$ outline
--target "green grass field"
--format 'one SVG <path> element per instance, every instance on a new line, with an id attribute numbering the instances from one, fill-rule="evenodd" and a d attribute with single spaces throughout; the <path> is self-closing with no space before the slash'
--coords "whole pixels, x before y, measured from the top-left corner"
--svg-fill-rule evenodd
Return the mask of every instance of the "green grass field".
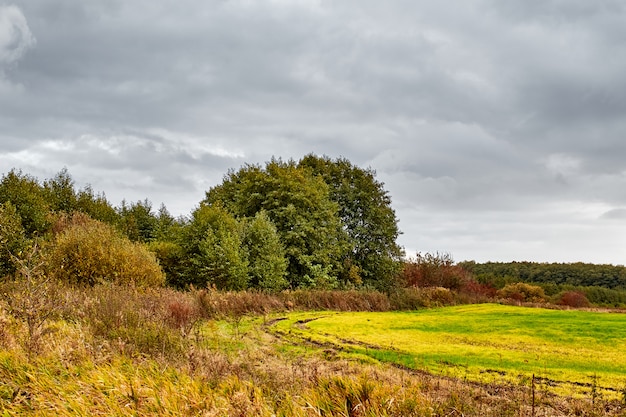
<path id="1" fill-rule="evenodd" d="M 565 310 L 554 310 L 485 304 L 450 307 L 407 312 L 363 313 L 331 313 L 327 312 L 294 314 L 274 326 L 279 333 L 296 335 L 317 342 L 326 343 L 352 355 L 357 355 L 446 376 L 457 377 L 479 382 L 505 382 L 529 384 L 534 374 L 538 384 L 546 384 L 553 392 L 589 395 L 592 391 L 619 397 L 626 386 L 626 314 L 618 314 Z"/>

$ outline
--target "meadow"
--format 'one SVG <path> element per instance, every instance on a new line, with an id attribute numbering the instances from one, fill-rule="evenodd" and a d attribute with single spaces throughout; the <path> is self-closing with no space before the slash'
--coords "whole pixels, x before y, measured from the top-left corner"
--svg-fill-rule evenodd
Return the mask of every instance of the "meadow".
<path id="1" fill-rule="evenodd" d="M 623 315 L 534 309 L 495 305 L 473 305 L 390 313 L 388 300 L 380 293 L 349 291 L 298 291 L 272 295 L 256 292 L 223 292 L 208 290 L 137 289 L 112 285 L 79 288 L 52 283 L 41 288 L 18 284 L 0 285 L 0 387 L 0 416 L 166 416 L 340 416 L 345 417 L 374 416 L 625 416 L 624 399 L 618 394 L 624 383 L 618 377 L 624 361 L 615 353 L 623 346 Z M 556 349 L 563 354 L 562 377 L 539 360 L 523 369 L 524 356 L 510 345 L 530 351 L 541 345 L 549 359 Z M 614 358 L 603 362 L 585 363 L 579 342 L 600 357 Z M 583 381 L 578 394 L 552 385 L 552 381 Z M 552 330 L 538 338 L 535 333 L 547 325 Z M 546 378 L 532 385 L 531 372 Z M 570 336 L 562 344 L 559 331 Z M 494 359 L 495 350 L 501 350 L 502 358 Z M 595 332 L 581 330 L 590 323 Z"/>
<path id="2" fill-rule="evenodd" d="M 626 315 L 585 311 L 530 308 L 496 304 L 478 304 L 399 312 L 312 312 L 293 314 L 275 325 L 276 332 L 293 335 L 331 347 L 356 356 L 365 357 L 415 370 L 421 370 L 432 374 L 484 383 L 496 382 L 531 385 L 534 376 L 535 383 L 548 385 L 551 391 L 564 395 L 604 395 L 616 397 L 623 395 L 626 389 L 626 357 L 622 354 L 626 349 Z"/>

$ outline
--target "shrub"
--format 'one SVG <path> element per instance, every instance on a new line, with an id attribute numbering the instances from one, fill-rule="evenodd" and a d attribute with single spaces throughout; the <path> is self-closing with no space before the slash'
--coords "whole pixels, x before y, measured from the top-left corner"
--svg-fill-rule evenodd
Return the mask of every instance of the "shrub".
<path id="1" fill-rule="evenodd" d="M 578 291 L 564 291 L 559 295 L 559 299 L 558 304 L 571 307 L 577 308 L 590 307 L 591 304 L 587 298 L 582 292 Z"/>
<path id="2" fill-rule="evenodd" d="M 110 226 L 82 215 L 76 215 L 72 220 L 51 242 L 47 255 L 48 274 L 65 282 L 92 285 L 97 283 L 112 282 L 119 285 L 156 286 L 163 285 L 165 277 L 154 255 L 141 244 L 131 242 L 116 231 Z"/>
<path id="3" fill-rule="evenodd" d="M 431 253 L 422 254 L 418 252 L 415 258 L 411 259 L 405 263 L 402 273 L 402 279 L 407 287 L 440 287 L 457 290 L 461 288 L 464 282 L 469 279 L 469 273 L 461 267 L 454 264 L 452 257 L 448 254 L 429 254 Z"/>
<path id="4" fill-rule="evenodd" d="M 392 294 L 389 299 L 390 305 L 390 309 L 395 310 L 413 310 L 423 308 L 437 307 L 456 304 L 457 302 L 455 293 L 448 289 L 443 287 L 429 287 L 425 288 L 413 287 L 409 288 L 400 289 Z"/>
<path id="5" fill-rule="evenodd" d="M 25 324 L 26 331 L 23 339 L 23 343 L 29 356 L 37 352 L 42 337 L 51 331 L 52 327 L 48 325 L 49 319 L 61 310 L 63 301 L 60 295 L 62 287 L 45 275 L 43 269 L 43 263 L 39 246 L 35 243 L 26 251 L 21 258 L 15 258 L 16 269 L 15 280 L 0 281 L 0 300 L 4 301 L 8 313 L 17 320 Z"/>
<path id="6" fill-rule="evenodd" d="M 491 285 L 481 283 L 473 279 L 468 279 L 463 285 L 461 291 L 466 294 L 481 299 L 487 298 L 487 299 L 495 297 L 497 293 L 497 289 Z"/>
<path id="7" fill-rule="evenodd" d="M 506 285 L 505 287 L 498 291 L 497 295 L 500 297 L 514 300 L 520 302 L 545 302 L 545 294 L 543 288 L 525 283 L 520 282 Z"/>

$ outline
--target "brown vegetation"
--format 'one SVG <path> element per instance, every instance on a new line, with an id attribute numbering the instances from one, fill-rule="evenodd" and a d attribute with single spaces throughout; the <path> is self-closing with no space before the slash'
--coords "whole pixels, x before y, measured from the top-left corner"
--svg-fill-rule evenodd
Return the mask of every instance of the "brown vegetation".
<path id="1" fill-rule="evenodd" d="M 556 397 L 539 385 L 534 388 L 526 380 L 514 385 L 493 382 L 477 384 L 385 365 L 356 363 L 343 357 L 342 353 L 273 334 L 265 313 L 290 309 L 325 308 L 325 303 L 334 303 L 344 309 L 380 310 L 391 306 L 382 294 L 370 292 L 295 292 L 272 296 L 252 292 L 225 293 L 209 290 L 182 292 L 166 289 L 137 289 L 108 284 L 79 289 L 59 285 L 54 293 L 38 294 L 54 306 L 54 316 L 42 310 L 40 319 L 51 331 L 41 335 L 30 359 L 22 357 L 23 347 L 19 337 L 27 332 L 27 320 L 7 307 L 6 298 L 0 309 L 0 320 L 4 324 L 0 333 L 0 407 L 9 415 L 48 415 L 105 414 L 147 416 L 151 415 L 290 416 L 516 416 L 623 415 L 620 403 L 588 398 L 577 399 Z M 2 291 L 23 291 L 27 282 L 21 280 Z M 449 290 L 438 289 L 431 294 L 435 299 L 446 298 Z"/>

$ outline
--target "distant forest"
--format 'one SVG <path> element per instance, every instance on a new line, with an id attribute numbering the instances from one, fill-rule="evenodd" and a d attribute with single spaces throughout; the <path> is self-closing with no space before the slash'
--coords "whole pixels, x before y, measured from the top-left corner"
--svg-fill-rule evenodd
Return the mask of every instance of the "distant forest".
<path id="1" fill-rule="evenodd" d="M 614 289 L 621 289 L 626 290 L 626 267 L 619 265 L 603 265 L 583 263 L 551 263 L 517 262 L 500 263 L 496 262 L 478 263 L 470 261 L 459 263 L 463 268 L 472 273 L 477 280 L 484 283 L 489 283 L 499 287 L 512 282 L 522 282 L 548 284 L 580 286 L 596 286 Z"/>

